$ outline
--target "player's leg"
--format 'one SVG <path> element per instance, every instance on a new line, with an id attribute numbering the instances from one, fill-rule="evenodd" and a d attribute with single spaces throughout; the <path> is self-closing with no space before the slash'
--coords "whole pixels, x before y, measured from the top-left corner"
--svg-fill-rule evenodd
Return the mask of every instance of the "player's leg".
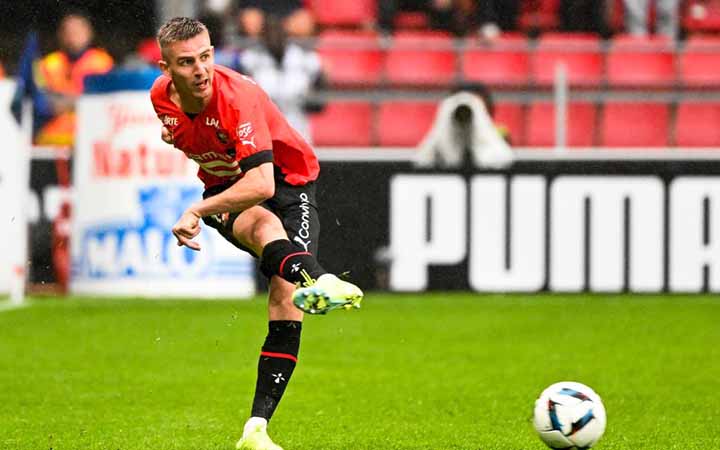
<path id="1" fill-rule="evenodd" d="M 245 423 L 242 439 L 237 443 L 237 448 L 250 450 L 267 449 L 279 449 L 267 435 L 267 425 L 280 401 L 289 382 L 297 362 L 302 326 L 303 313 L 294 306 L 291 299 L 295 286 L 279 277 L 275 276 L 270 280 L 268 311 L 269 319 L 268 334 L 262 347 L 258 363 L 258 371 L 255 393 L 252 406 L 251 418 Z"/>
<path id="2" fill-rule="evenodd" d="M 263 344 L 258 362 L 256 385 L 250 418 L 245 424 L 242 437 L 236 445 L 237 449 L 250 450 L 281 450 L 270 438 L 267 432 L 267 425 L 282 397 L 296 365 L 301 335 L 303 313 L 293 306 L 291 299 L 295 285 L 277 276 L 273 276 L 270 280 L 268 311 L 268 333 Z M 254 251 L 258 255 L 262 255 L 265 244 L 278 240 L 287 240 L 287 236 L 279 220 L 276 216 L 264 208 L 255 207 L 241 213 L 233 225 L 233 233 L 237 240 Z"/>
<path id="3" fill-rule="evenodd" d="M 250 249 L 257 255 L 261 255 L 261 271 L 270 279 L 274 276 L 278 276 L 289 282 L 305 286 L 294 290 L 293 300 L 298 308 L 312 314 L 321 314 L 331 310 L 343 307 L 359 307 L 363 294 L 357 286 L 342 280 L 324 270 L 306 244 L 302 246 L 290 241 L 286 230 L 287 224 L 281 223 L 277 216 L 263 207 L 255 206 L 239 214 L 232 224 L 232 234 L 241 245 Z"/>
<path id="4" fill-rule="evenodd" d="M 306 252 L 316 257 L 319 249 L 320 227 L 320 221 L 315 192 L 315 184 L 311 183 L 301 186 L 294 186 L 281 181 L 276 183 L 275 196 L 266 203 L 281 219 L 284 228 L 290 241 L 300 247 Z M 318 277 L 313 277 L 316 281 L 312 283 L 308 283 L 293 292 L 293 301 L 297 307 L 311 314 L 323 314 L 333 309 L 359 307 L 363 296 L 362 291 L 353 284 L 339 279 L 333 274 L 324 274 Z"/>
<path id="5" fill-rule="evenodd" d="M 269 421 L 282 397 L 286 387 L 289 382 L 297 362 L 302 328 L 303 312 L 294 307 L 291 298 L 295 286 L 278 277 L 273 277 L 270 282 L 268 310 L 269 314 L 269 323 L 268 334 L 263 345 L 258 366 L 258 376 L 252 410 L 252 417 L 261 417 Z"/>

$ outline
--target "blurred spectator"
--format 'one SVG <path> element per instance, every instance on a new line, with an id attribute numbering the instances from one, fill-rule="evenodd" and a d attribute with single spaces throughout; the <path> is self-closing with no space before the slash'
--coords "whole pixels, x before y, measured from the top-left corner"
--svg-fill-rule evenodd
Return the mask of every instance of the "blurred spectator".
<path id="1" fill-rule="evenodd" d="M 626 30 L 630 34 L 637 36 L 646 36 L 648 33 L 648 17 L 651 1 L 655 2 L 656 12 L 656 21 L 655 32 L 673 39 L 677 36 L 678 28 L 678 20 L 680 0 L 624 0 L 625 14 L 624 13 Z"/>
<path id="2" fill-rule="evenodd" d="M 113 66 L 113 58 L 102 49 L 90 47 L 95 33 L 87 16 L 77 13 L 65 15 L 60 21 L 57 34 L 60 49 L 47 55 L 39 61 L 35 75 L 38 88 L 47 94 L 53 115 L 46 123 L 42 125 L 35 139 L 38 144 L 53 145 L 72 145 L 74 141 L 75 119 L 74 109 L 76 99 L 83 91 L 83 80 L 87 75 L 107 73 Z"/>
<path id="3" fill-rule="evenodd" d="M 242 68 L 240 64 L 240 52 L 232 46 L 226 45 L 227 38 L 232 32 L 226 32 L 225 16 L 213 9 L 205 9 L 199 15 L 198 20 L 205 24 L 211 37 L 214 47 L 214 59 L 216 64 L 219 64 L 241 72 Z M 223 5 L 215 5 L 216 8 Z"/>
<path id="4" fill-rule="evenodd" d="M 425 15 L 431 29 L 451 32 L 458 35 L 464 35 L 478 29 L 483 37 L 490 39 L 498 36 L 502 30 L 510 30 L 515 29 L 515 24 L 519 10 L 520 0 L 384 0 L 378 3 L 379 11 L 379 27 L 387 32 L 394 29 L 396 17 L 403 12 L 419 12 Z"/>
<path id="5" fill-rule="evenodd" d="M 0 61 L 0 79 L 4 79 L 5 77 L 5 71 L 4 66 L 1 60 Z"/>
<path id="6" fill-rule="evenodd" d="M 517 20 L 520 10 L 520 0 L 466 0 L 459 3 L 475 4 L 477 14 L 480 34 L 482 38 L 491 40 L 499 36 L 502 31 L 516 30 Z"/>
<path id="7" fill-rule="evenodd" d="M 609 37 L 610 32 L 607 20 L 607 6 L 605 0 L 561 0 L 559 12 L 560 25 L 561 31 L 576 32 L 586 32 L 598 34 L 604 37 Z"/>
<path id="8" fill-rule="evenodd" d="M 244 52 L 241 57 L 241 63 L 246 73 L 252 77 L 267 93 L 285 115 L 291 125 L 305 138 L 310 142 L 310 132 L 306 113 L 317 111 L 317 105 L 310 105 L 308 101 L 313 88 L 322 82 L 321 62 L 317 53 L 288 41 L 286 32 L 280 19 L 268 15 L 265 19 L 260 43 Z"/>
<path id="9" fill-rule="evenodd" d="M 155 38 L 148 37 L 139 42 L 134 52 L 127 54 L 123 62 L 123 69 L 140 70 L 158 67 L 158 62 L 161 58 L 160 49 Z"/>
<path id="10" fill-rule="evenodd" d="M 430 29 L 456 32 L 455 17 L 455 10 L 453 6 L 453 0 L 384 0 L 377 3 L 378 7 L 379 27 L 385 31 L 390 32 L 394 30 L 395 24 L 395 20 L 399 13 L 406 12 L 417 12 L 422 13 L 426 16 Z"/>
<path id="11" fill-rule="evenodd" d="M 240 32 L 250 37 L 258 37 L 262 31 L 265 18 L 269 15 L 279 17 L 287 34 L 293 37 L 309 37 L 313 35 L 315 24 L 314 19 L 310 12 L 304 8 L 301 0 L 239 0 L 239 18 Z"/>
<path id="12" fill-rule="evenodd" d="M 420 144 L 415 163 L 417 167 L 436 167 L 454 169 L 465 167 L 488 168 L 501 169 L 513 163 L 513 154 L 506 135 L 493 121 L 494 105 L 489 90 L 483 85 L 462 87 L 440 103 L 432 127 Z"/>

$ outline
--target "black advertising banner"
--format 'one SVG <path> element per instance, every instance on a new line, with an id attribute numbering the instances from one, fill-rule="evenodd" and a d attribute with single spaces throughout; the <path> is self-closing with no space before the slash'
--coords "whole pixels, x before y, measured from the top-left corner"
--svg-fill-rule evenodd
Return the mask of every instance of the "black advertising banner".
<path id="1" fill-rule="evenodd" d="M 608 292 L 720 292 L 720 160 L 528 160 L 517 162 L 510 171 L 417 171 L 408 162 L 324 162 L 318 190 L 322 225 L 320 262 L 335 272 L 350 271 L 350 277 L 365 288 L 416 291 L 431 289 L 467 289 L 483 292 L 587 291 Z"/>

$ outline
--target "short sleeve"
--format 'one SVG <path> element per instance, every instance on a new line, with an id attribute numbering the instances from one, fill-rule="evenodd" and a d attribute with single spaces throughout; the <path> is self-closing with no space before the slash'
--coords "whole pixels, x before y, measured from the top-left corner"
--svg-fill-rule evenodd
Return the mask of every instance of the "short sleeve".
<path id="1" fill-rule="evenodd" d="M 260 152 L 267 151 L 272 151 L 272 141 L 265 113 L 265 107 L 263 98 L 258 91 L 251 91 L 254 98 L 243 105 L 238 111 L 238 117 L 236 129 L 236 159 L 242 163 L 242 160 Z"/>

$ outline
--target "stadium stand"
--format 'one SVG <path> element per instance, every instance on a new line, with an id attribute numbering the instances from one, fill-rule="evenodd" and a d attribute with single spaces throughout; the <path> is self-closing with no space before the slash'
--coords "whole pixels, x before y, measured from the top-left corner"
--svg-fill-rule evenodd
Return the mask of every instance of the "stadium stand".
<path id="1" fill-rule="evenodd" d="M 686 86 L 695 88 L 710 87 L 717 87 L 720 83 L 720 41 L 720 37 L 714 36 L 691 36 L 687 41 L 684 48 L 680 53 L 678 59 L 678 65 L 680 81 Z"/>
<path id="2" fill-rule="evenodd" d="M 494 121 L 498 126 L 507 129 L 508 137 L 512 145 L 525 145 L 525 105 L 517 102 L 496 102 L 495 106 Z"/>
<path id="3" fill-rule="evenodd" d="M 595 142 L 596 107 L 593 103 L 583 102 L 573 102 L 568 105 L 567 113 L 568 117 L 567 138 L 567 145 L 571 147 L 591 147 Z M 527 140 L 526 145 L 531 146 L 546 147 L 555 145 L 555 123 L 554 105 L 549 102 L 534 102 L 529 106 Z"/>
<path id="4" fill-rule="evenodd" d="M 601 116 L 602 128 L 602 138 L 599 144 L 608 147 L 665 147 L 669 146 L 670 113 L 668 104 L 659 103 L 638 102 L 607 102 L 603 107 Z"/>
<path id="5" fill-rule="evenodd" d="M 691 0 L 686 2 L 683 20 L 683 25 L 689 33 L 706 32 L 720 32 L 720 0 Z"/>
<path id="6" fill-rule="evenodd" d="M 593 34 L 573 33 L 548 33 L 541 36 L 533 59 L 533 78 L 538 85 L 550 86 L 554 81 L 556 65 L 561 63 L 565 65 L 567 72 L 567 80 L 571 85 L 584 86 L 598 86 L 602 84 L 604 73 L 604 63 L 600 45 L 600 40 L 598 36 Z"/>
<path id="7" fill-rule="evenodd" d="M 359 146 L 363 147 L 372 145 L 373 127 L 373 106 L 368 102 L 347 101 L 329 102 L 323 111 L 310 117 L 310 127 L 314 142 L 317 146 Z"/>
<path id="8" fill-rule="evenodd" d="M 466 38 L 464 47 L 461 53 L 461 75 L 465 81 L 480 82 L 495 86 L 525 86 L 529 82 L 530 64 L 530 57 L 527 47 L 527 37 L 520 35 L 507 34 L 500 37 L 491 43 L 487 44 L 480 43 L 476 38 Z"/>
<path id="9" fill-rule="evenodd" d="M 521 28 L 525 30 L 549 30 L 556 29 L 558 25 L 558 12 L 560 4 L 560 0 L 528 0 L 523 3 L 520 14 L 519 23 Z"/>
<path id="10" fill-rule="evenodd" d="M 383 146 L 415 146 L 420 142 L 432 125 L 437 107 L 437 102 L 397 101 L 385 101 L 379 107 L 377 120 L 378 128 L 378 145 Z"/>
<path id="11" fill-rule="evenodd" d="M 321 34 L 318 39 L 317 46 L 317 51 L 323 63 L 323 68 L 330 83 L 334 85 L 347 87 L 358 86 L 375 86 L 380 83 L 384 66 L 384 52 L 380 49 L 379 38 L 375 32 L 331 30 Z"/>
<path id="12" fill-rule="evenodd" d="M 607 74 L 608 82 L 612 85 L 622 87 L 667 87 L 673 85 L 676 79 L 674 61 L 674 44 L 665 37 L 644 37 L 621 35 L 613 39 L 607 54 Z"/>
<path id="13" fill-rule="evenodd" d="M 326 0 L 309 0 L 308 5 L 318 24 L 325 27 L 334 26 L 360 27 L 369 25 L 375 22 L 377 15 L 377 4 L 375 0 L 358 0 L 348 1 Z"/>
<path id="14" fill-rule="evenodd" d="M 676 145 L 682 147 L 720 147 L 720 129 L 717 125 L 720 121 L 720 103 L 710 103 L 686 102 L 678 105 L 675 133 Z"/>
<path id="15" fill-rule="evenodd" d="M 456 59 L 452 37 L 448 33 L 427 31 L 398 31 L 394 36 L 392 46 L 387 50 L 386 63 L 386 75 L 389 82 L 396 85 L 448 85 L 455 80 L 456 70 Z"/>

